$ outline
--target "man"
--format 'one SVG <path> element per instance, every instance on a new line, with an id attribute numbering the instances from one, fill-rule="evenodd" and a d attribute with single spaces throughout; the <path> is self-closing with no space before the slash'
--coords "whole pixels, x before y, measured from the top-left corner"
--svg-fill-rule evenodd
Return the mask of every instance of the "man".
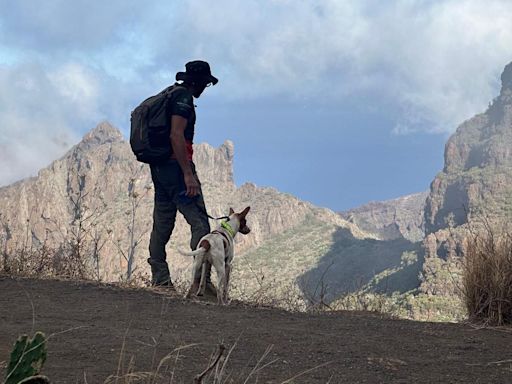
<path id="1" fill-rule="evenodd" d="M 193 151 L 194 123 L 196 119 L 193 98 L 199 98 L 207 86 L 216 84 L 219 80 L 211 75 L 209 63 L 202 61 L 193 61 L 186 64 L 186 71 L 176 73 L 176 80 L 182 83 L 175 83 L 167 105 L 170 133 L 163 138 L 170 140 L 172 153 L 168 161 L 163 163 L 150 165 L 155 192 L 153 223 L 149 247 L 150 257 L 148 261 L 151 266 L 152 276 L 152 285 L 174 289 L 167 264 L 165 247 L 169 240 L 175 224 L 176 213 L 179 209 L 191 227 L 192 234 L 190 244 L 192 250 L 196 249 L 199 239 L 210 232 L 210 227 L 200 185 L 192 159 Z M 211 265 L 207 265 L 206 276 L 206 294 L 216 296 L 216 291 L 211 282 Z M 200 273 L 195 278 L 193 283 L 199 283 Z"/>

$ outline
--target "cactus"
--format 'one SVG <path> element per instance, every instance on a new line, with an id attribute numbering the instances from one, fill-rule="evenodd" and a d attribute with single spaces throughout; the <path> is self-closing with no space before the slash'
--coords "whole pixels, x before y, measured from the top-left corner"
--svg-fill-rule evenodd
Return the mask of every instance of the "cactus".
<path id="1" fill-rule="evenodd" d="M 20 336 L 17 340 L 11 353 L 10 360 L 7 370 L 7 374 L 5 384 L 17 384 L 27 379 L 39 374 L 46 359 L 46 340 L 45 335 L 41 332 L 37 332 L 31 340 L 27 335 Z"/>

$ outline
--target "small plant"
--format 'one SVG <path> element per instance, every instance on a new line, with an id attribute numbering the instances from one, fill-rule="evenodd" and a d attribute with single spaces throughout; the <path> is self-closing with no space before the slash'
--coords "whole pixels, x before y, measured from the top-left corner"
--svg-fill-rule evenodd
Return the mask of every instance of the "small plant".
<path id="1" fill-rule="evenodd" d="M 47 378 L 39 375 L 47 356 L 46 345 L 46 336 L 41 332 L 37 332 L 32 339 L 25 335 L 19 337 L 14 346 L 10 356 L 10 360 L 7 369 L 7 373 L 4 384 L 37 383 L 49 383 Z"/>

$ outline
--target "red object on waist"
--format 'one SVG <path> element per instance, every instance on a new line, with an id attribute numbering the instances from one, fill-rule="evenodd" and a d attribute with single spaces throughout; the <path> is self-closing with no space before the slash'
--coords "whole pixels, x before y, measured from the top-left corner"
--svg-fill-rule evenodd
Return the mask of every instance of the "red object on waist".
<path id="1" fill-rule="evenodd" d="M 193 159 L 193 146 L 192 142 L 188 141 L 186 141 L 186 146 L 187 160 L 192 161 Z M 173 153 L 171 157 L 172 159 L 176 159 L 176 155 Z"/>

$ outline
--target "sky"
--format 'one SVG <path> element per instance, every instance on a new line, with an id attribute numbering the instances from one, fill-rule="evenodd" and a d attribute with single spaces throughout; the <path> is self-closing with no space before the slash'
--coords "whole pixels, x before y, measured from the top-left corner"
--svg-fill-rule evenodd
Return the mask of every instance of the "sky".
<path id="1" fill-rule="evenodd" d="M 178 1 L 150 0 L 0 0 L 0 187 L 32 175 L 61 156 L 101 121 L 109 121 L 128 137 L 130 112 L 140 101 L 173 83 L 176 72 L 184 70 L 185 62 L 197 59 L 207 60 L 220 83 L 210 88 L 197 100 L 196 143 L 207 142 L 217 147 L 228 139 L 235 143 L 235 180 L 238 186 L 246 182 L 272 187 L 312 203 L 341 212 L 371 201 L 385 200 L 427 190 L 434 176 L 443 168 L 444 143 L 463 121 L 485 110 L 500 89 L 500 73 L 512 59 L 512 2 L 508 0 L 405 0 L 387 1 L 215 0 L 182 0 Z"/>

